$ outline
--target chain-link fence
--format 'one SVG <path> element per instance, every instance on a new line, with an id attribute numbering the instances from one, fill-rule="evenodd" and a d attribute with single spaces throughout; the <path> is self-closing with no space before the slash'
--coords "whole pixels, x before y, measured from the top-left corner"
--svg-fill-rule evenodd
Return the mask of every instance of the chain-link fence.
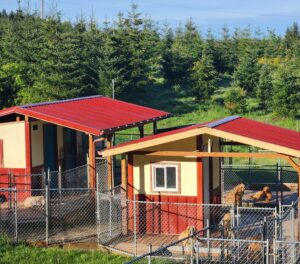
<path id="1" fill-rule="evenodd" d="M 103 193 L 109 191 L 108 184 L 108 166 L 107 159 L 105 158 L 97 158 L 96 161 L 96 165 L 97 183 L 97 188 L 98 192 L 102 192 Z"/>
<path id="2" fill-rule="evenodd" d="M 102 246 L 128 254 L 138 256 L 148 253 L 151 244 L 151 252 L 159 249 L 164 245 L 174 245 L 164 251 L 163 256 L 182 259 L 187 257 L 199 260 L 199 263 L 217 263 L 221 260 L 225 263 L 239 263 L 249 257 L 253 262 L 247 263 L 257 263 L 262 257 L 260 253 L 251 258 L 251 248 L 262 249 L 256 245 L 263 245 L 265 259 L 266 243 L 269 243 L 268 251 L 274 254 L 282 251 L 273 247 L 276 240 L 287 240 L 292 242 L 298 239 L 298 199 L 294 204 L 275 207 L 238 206 L 231 204 L 200 204 L 140 201 L 138 193 L 133 195 L 133 200 L 126 199 L 126 192 L 119 185 L 109 191 L 107 185 L 107 161 L 100 158 L 97 162 L 96 189 L 86 188 L 88 177 L 88 167 L 84 166 L 66 172 L 58 171 L 32 175 L 18 175 L 9 173 L 0 177 L 0 234 L 4 234 L 13 240 L 19 241 L 23 240 L 31 242 L 54 243 L 76 242 L 85 240 L 97 242 Z M 188 239 L 185 244 L 182 238 L 189 236 L 191 230 L 197 231 L 210 227 L 206 232 L 198 233 L 197 240 L 193 241 L 193 251 Z M 75 177 L 81 178 L 82 182 L 76 182 Z"/>
<path id="3" fill-rule="evenodd" d="M 209 231 L 212 238 L 224 239 L 267 240 L 273 241 L 278 239 L 278 228 L 281 222 L 281 218 L 278 212 L 277 208 L 267 208 L 245 207 L 230 205 L 177 203 L 163 202 L 150 202 L 134 200 L 127 200 L 121 195 L 111 195 L 107 193 L 98 193 L 98 240 L 100 244 L 115 250 L 134 255 L 139 255 L 147 253 L 147 244 L 152 244 L 153 251 L 162 245 L 177 241 L 190 227 L 199 230 L 206 226 L 214 227 Z"/>
<path id="4" fill-rule="evenodd" d="M 292 168 L 288 167 L 257 165 L 235 165 L 221 164 L 221 184 L 222 202 L 226 202 L 228 195 L 230 195 L 236 186 L 243 183 L 247 189 L 243 192 L 242 203 L 251 204 L 258 204 L 262 206 L 278 206 L 279 203 L 284 204 L 289 204 L 297 199 L 298 183 L 298 175 Z M 270 190 L 268 197 L 264 191 L 263 192 L 264 186 Z"/>
<path id="5" fill-rule="evenodd" d="M 59 171 L 41 174 L 27 175 L 11 174 L 5 178 L 10 179 L 9 184 L 10 188 L 0 188 L 0 194 L 2 198 L 0 202 L 0 233 L 6 235 L 13 240 L 20 241 L 54 243 L 62 243 L 71 241 L 90 240 L 96 241 L 97 233 L 96 208 L 96 193 L 95 189 L 91 189 L 86 187 L 87 170 L 87 166 L 82 166 L 75 169 L 63 172 Z M 82 182 L 75 179 L 78 176 Z"/>
<path id="6" fill-rule="evenodd" d="M 275 251 L 274 258 L 274 263 L 280 264 L 299 263 L 300 263 L 300 242 L 277 241 L 276 241 L 274 244 L 274 253 Z"/>
<path id="7" fill-rule="evenodd" d="M 152 245 L 148 245 L 148 252 L 126 263 L 142 263 L 147 257 L 148 263 L 170 263 L 165 260 L 167 258 L 171 258 L 175 261 L 179 261 L 182 263 L 227 263 L 247 263 L 254 264 L 269 263 L 269 241 L 249 240 L 228 239 L 218 238 L 213 238 L 209 236 L 210 232 L 210 228 L 206 227 L 206 228 L 196 231 L 192 229 L 190 234 L 180 239 L 165 246 L 162 246 L 156 249 L 153 249 Z"/>

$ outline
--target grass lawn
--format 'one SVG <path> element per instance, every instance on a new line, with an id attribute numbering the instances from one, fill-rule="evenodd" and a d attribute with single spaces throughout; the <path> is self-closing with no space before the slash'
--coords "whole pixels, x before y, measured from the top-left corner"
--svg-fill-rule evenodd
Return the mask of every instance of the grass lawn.
<path id="1" fill-rule="evenodd" d="M 108 263 L 113 264 L 120 264 L 130 260 L 130 258 L 113 254 L 106 253 L 98 251 L 87 251 L 71 249 L 71 250 L 52 247 L 36 247 L 28 245 L 24 243 L 20 243 L 16 244 L 10 243 L 8 239 L 4 237 L 0 237 L 0 263 L 3 264 L 38 264 L 42 263 L 45 264 L 63 264 L 67 263 L 74 264 L 104 264 Z M 179 263 L 171 260 L 165 259 L 156 258 L 158 259 L 153 259 L 152 263 L 162 264 L 166 264 Z M 148 263 L 148 259 L 144 259 L 138 262 L 141 264 Z"/>
<path id="2" fill-rule="evenodd" d="M 0 263 L 4 263 L 33 264 L 37 264 L 44 263 L 42 264 L 70 263 L 74 264 L 77 263 L 81 264 L 86 263 L 110 263 L 114 264 L 124 263 L 128 258 L 116 255 L 104 253 L 97 251 L 91 251 L 69 250 L 57 248 L 47 248 L 35 247 L 27 245 L 22 243 L 15 245 L 9 242 L 4 238 L 0 238 Z"/>

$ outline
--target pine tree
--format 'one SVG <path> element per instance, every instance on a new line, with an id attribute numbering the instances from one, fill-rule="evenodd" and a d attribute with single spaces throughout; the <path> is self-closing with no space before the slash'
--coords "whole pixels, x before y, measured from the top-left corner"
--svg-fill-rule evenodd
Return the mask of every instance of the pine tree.
<path id="1" fill-rule="evenodd" d="M 281 65 L 277 70 L 274 75 L 274 79 L 273 84 L 274 88 L 273 99 L 273 108 L 276 113 L 280 115 L 287 116 L 295 117 L 299 108 L 300 104 L 300 79 L 297 71 L 299 66 L 296 61 L 289 61 L 289 62 Z"/>
<path id="2" fill-rule="evenodd" d="M 192 87 L 193 95 L 200 101 L 204 101 L 209 100 L 211 96 L 216 89 L 217 72 L 216 71 L 214 67 L 212 57 L 211 55 L 206 53 L 206 49 L 204 49 L 203 52 L 201 59 L 194 64 L 192 76 L 193 84 L 193 89 Z"/>
<path id="3" fill-rule="evenodd" d="M 248 49 L 246 53 L 240 58 L 240 62 L 235 72 L 234 73 L 234 82 L 235 86 L 238 86 L 242 88 L 247 91 L 248 94 L 251 95 L 255 94 L 257 83 L 258 85 L 259 75 L 259 68 L 257 55 L 255 50 L 252 50 Z"/>
<path id="4" fill-rule="evenodd" d="M 272 104 L 273 85 L 272 82 L 272 71 L 271 66 L 267 65 L 263 65 L 260 71 L 259 82 L 258 82 L 256 95 L 259 103 L 259 107 L 264 110 L 268 110 L 271 108 Z"/>

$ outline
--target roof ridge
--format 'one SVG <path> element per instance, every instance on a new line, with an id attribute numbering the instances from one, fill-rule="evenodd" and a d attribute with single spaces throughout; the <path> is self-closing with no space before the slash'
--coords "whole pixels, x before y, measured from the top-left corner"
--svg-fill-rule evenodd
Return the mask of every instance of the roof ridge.
<path id="1" fill-rule="evenodd" d="M 29 104 L 18 106 L 18 107 L 27 109 L 28 108 L 39 106 L 48 105 L 64 103 L 77 101 L 89 99 L 101 97 L 104 97 L 101 95 L 94 95 L 92 96 L 88 96 L 75 98 L 59 100 L 55 101 L 44 102 Z"/>
<path id="2" fill-rule="evenodd" d="M 235 115 L 234 116 L 230 116 L 214 121 L 209 123 L 205 125 L 207 127 L 214 128 L 218 126 L 232 121 L 238 119 L 242 117 Z"/>

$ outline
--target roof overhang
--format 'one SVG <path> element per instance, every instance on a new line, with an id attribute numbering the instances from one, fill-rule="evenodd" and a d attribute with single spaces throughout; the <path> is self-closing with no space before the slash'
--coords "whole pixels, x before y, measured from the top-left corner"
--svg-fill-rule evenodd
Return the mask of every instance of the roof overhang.
<path id="1" fill-rule="evenodd" d="M 166 112 L 126 102 L 100 96 L 87 96 L 89 97 L 76 98 L 50 102 L 45 102 L 20 106 L 16 106 L 2 110 L 0 110 L 0 117 L 15 115 L 23 115 L 35 119 L 55 124 L 72 129 L 97 136 L 104 134 L 111 134 L 117 131 L 139 126 L 164 119 L 169 117 L 172 115 Z"/>
<path id="2" fill-rule="evenodd" d="M 130 142 L 129 144 L 120 145 L 112 148 L 103 150 L 100 154 L 104 157 L 127 153 L 140 150 L 151 147 L 160 145 L 166 143 L 172 142 L 183 139 L 196 136 L 205 134 L 237 142 L 256 147 L 278 153 L 286 155 L 293 157 L 300 158 L 300 151 L 290 148 L 278 145 L 255 139 L 249 137 L 241 136 L 236 134 L 223 131 L 217 129 L 212 127 L 203 126 L 201 127 L 196 127 L 186 131 L 179 132 L 179 133 L 152 138 L 150 136 L 148 140 L 139 142 L 138 140 Z"/>

